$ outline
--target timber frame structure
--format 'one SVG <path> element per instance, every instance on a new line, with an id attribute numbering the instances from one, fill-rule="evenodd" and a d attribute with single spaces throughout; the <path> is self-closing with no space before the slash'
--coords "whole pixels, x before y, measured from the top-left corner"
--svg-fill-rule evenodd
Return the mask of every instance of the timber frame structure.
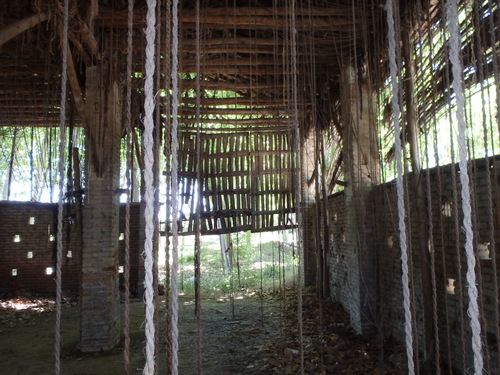
<path id="1" fill-rule="evenodd" d="M 154 184 L 156 202 L 170 208 L 173 198 L 178 206 L 178 235 L 193 235 L 199 213 L 202 234 L 224 234 L 241 231 L 263 232 L 297 228 L 305 284 L 316 287 L 319 297 L 337 299 L 350 313 L 352 327 L 358 334 L 378 329 L 403 341 L 402 275 L 398 234 L 395 184 L 388 176 L 395 171 L 395 125 L 390 84 L 387 17 L 382 0 L 321 0 L 305 2 L 282 0 L 203 0 L 198 19 L 195 0 L 179 2 L 179 29 L 173 30 L 171 0 L 157 0 L 154 136 Z M 130 192 L 120 182 L 123 165 L 122 142 L 130 136 L 135 171 L 144 179 L 144 108 L 146 0 L 135 0 L 133 15 L 132 76 L 126 75 L 128 13 L 126 0 L 70 0 L 68 65 L 61 68 L 62 4 L 61 0 L 10 0 L 0 10 L 0 126 L 11 129 L 58 127 L 61 117 L 61 69 L 68 70 L 67 121 L 69 130 L 82 129 L 85 145 L 79 149 L 68 139 L 68 172 L 65 196 L 74 230 L 77 269 L 80 300 L 81 351 L 109 350 L 120 340 L 119 291 L 120 238 L 120 194 L 128 193 L 133 200 L 136 229 L 134 256 L 139 260 L 144 238 L 143 198 L 145 181 L 133 182 Z M 443 0 L 392 1 L 396 8 L 395 22 L 399 96 L 402 146 L 407 230 L 409 237 L 414 343 L 419 347 L 426 370 L 439 365 L 441 352 L 451 367 L 465 371 L 472 361 L 468 343 L 471 333 L 464 318 L 467 282 L 462 271 L 468 264 L 461 250 L 464 242 L 459 220 L 463 218 L 457 170 L 452 115 L 456 100 L 447 27 L 447 2 Z M 500 323 L 496 243 L 500 243 L 499 143 L 500 115 L 500 6 L 498 1 L 459 0 L 462 81 L 468 100 L 467 166 L 472 177 L 474 249 L 489 248 L 492 257 L 480 258 L 474 271 L 480 276 L 483 345 L 490 346 L 488 370 L 500 372 Z M 173 55 L 178 59 L 179 106 L 173 110 Z M 155 224 L 155 236 L 172 234 L 174 222 L 169 218 Z M 178 158 L 178 196 L 171 194 L 174 153 Z M 12 270 L 0 253 L 0 281 L 14 277 Z M 442 146 L 451 156 L 440 163 L 443 128 L 450 132 L 451 144 Z M 4 218 L 0 241 L 11 243 L 12 234 Z M 134 279 L 139 292 L 144 270 L 136 264 Z M 178 149 L 172 149 L 172 122 L 177 123 Z M 127 108 L 131 108 L 132 132 L 125 127 Z M 126 84 L 131 79 L 131 104 L 126 103 Z M 178 45 L 172 44 L 173 31 L 178 31 Z M 6 206 L 4 212 L 14 213 L 16 207 Z M 44 206 L 48 223 L 52 211 Z M 474 93 L 482 97 L 474 103 L 471 98 Z M 481 142 L 473 139 L 480 128 Z"/>

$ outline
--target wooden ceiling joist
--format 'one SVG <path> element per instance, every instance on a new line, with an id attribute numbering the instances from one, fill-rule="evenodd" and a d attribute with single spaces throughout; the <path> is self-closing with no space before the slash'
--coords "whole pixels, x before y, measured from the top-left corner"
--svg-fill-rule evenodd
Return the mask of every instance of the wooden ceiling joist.
<path id="1" fill-rule="evenodd" d="M 285 86 L 281 83 L 276 84 L 273 82 L 242 82 L 220 81 L 213 81 L 201 80 L 200 85 L 202 90 L 223 91 L 230 91 L 253 90 L 268 90 L 281 89 Z M 181 91 L 186 90 L 192 89 L 196 89 L 196 81 L 193 79 L 181 79 L 179 82 L 179 87 Z"/>
<path id="2" fill-rule="evenodd" d="M 220 115 L 227 116 L 259 116 L 263 115 L 272 116 L 279 114 L 279 110 L 271 108 L 270 109 L 266 108 L 223 108 L 207 107 L 203 107 L 199 109 L 202 116 L 216 116 Z M 180 110 L 183 116 L 195 116 L 197 112 L 196 107 L 182 107 Z"/>
<path id="3" fill-rule="evenodd" d="M 246 126 L 241 126 L 239 123 L 237 127 L 224 126 L 220 126 L 220 124 L 216 127 L 203 127 L 203 135 L 219 134 L 223 132 L 242 133 L 263 134 L 274 134 L 281 131 L 286 133 L 293 132 L 293 123 L 286 126 L 281 126 L 278 128 L 272 125 Z M 183 123 L 179 123 L 179 130 L 184 133 L 191 133 L 195 136 L 197 129 L 195 124 L 187 125 Z"/>
<path id="4" fill-rule="evenodd" d="M 275 118 L 266 118 L 244 119 L 209 119 L 203 118 L 199 120 L 203 124 L 225 125 L 244 126 L 248 127 L 250 126 L 254 127 L 265 126 L 271 126 L 275 128 L 279 127 L 283 127 L 292 126 L 293 124 L 291 119 L 274 117 Z M 178 122 L 185 124 L 196 124 L 197 120 L 193 118 L 180 118 Z"/>
<path id="5" fill-rule="evenodd" d="M 274 75 L 278 74 L 283 71 L 283 67 L 266 65 L 248 66 L 236 66 L 229 64 L 226 66 L 218 66 L 210 65 L 201 67 L 200 72 L 202 74 L 221 74 L 221 73 L 233 75 Z M 196 72 L 196 68 L 191 66 L 186 67 L 181 67 L 180 71 L 184 73 L 192 73 Z"/>
<path id="6" fill-rule="evenodd" d="M 286 107 L 284 105 L 275 99 L 270 99 L 265 97 L 253 98 L 244 97 L 224 98 L 210 98 L 202 97 L 201 100 L 201 106 L 203 107 L 208 106 L 206 107 L 229 106 L 234 105 L 247 106 L 251 106 L 255 108 L 260 106 L 268 108 L 279 108 L 283 109 Z M 180 98 L 181 104 L 195 106 L 198 101 L 194 98 Z"/>
<path id="7" fill-rule="evenodd" d="M 284 28 L 290 26 L 291 10 L 283 8 L 247 7 L 234 8 L 226 7 L 204 9 L 201 13 L 200 25 L 204 28 L 213 28 L 225 30 L 234 28 L 243 29 L 267 29 Z M 294 9 L 297 16 L 295 24 L 298 29 L 335 30 L 347 32 L 353 23 L 352 10 L 347 7 L 299 8 Z M 96 25 L 104 27 L 126 28 L 128 24 L 127 10 L 112 10 L 106 9 L 101 9 L 95 21 Z M 194 10 L 184 10 L 179 13 L 181 27 L 196 29 L 196 16 Z M 146 10 L 136 10 L 134 14 L 134 28 L 144 28 L 146 17 Z M 353 20 L 360 25 L 360 18 Z"/>
<path id="8" fill-rule="evenodd" d="M 291 69 L 291 44 L 292 8 L 286 5 L 273 7 L 271 2 L 226 8 L 217 2 L 209 3 L 201 9 L 200 35 L 201 39 L 201 87 L 204 96 L 218 95 L 221 91 L 234 92 L 238 98 L 201 98 L 201 122 L 204 127 L 255 129 L 265 131 L 291 127 L 290 94 L 292 90 Z M 26 2 L 25 13 L 1 18 L 9 26 L 0 30 L 0 44 L 8 42 L 8 48 L 3 47 L 0 57 L 0 108 L 2 116 L 8 117 L 9 123 L 18 126 L 54 126 L 58 122 L 60 94 L 59 34 L 61 25 L 58 10 L 50 9 L 52 2 L 42 4 L 44 12 L 34 16 L 28 0 L 19 0 Z M 362 31 L 373 14 L 346 0 L 325 1 L 324 6 L 299 6 L 294 9 L 296 33 L 298 88 L 301 94 L 308 85 L 312 74 L 325 74 L 329 81 L 338 79 L 338 71 L 345 60 L 344 56 L 352 56 L 354 27 L 358 29 L 357 37 L 361 46 Z M 127 8 L 116 2 L 99 2 L 99 11 L 91 28 L 84 10 L 75 8 L 70 24 L 69 37 L 70 52 L 74 58 L 70 60 L 69 73 L 71 93 L 68 97 L 75 105 L 75 119 L 78 126 L 87 122 L 85 113 L 86 67 L 93 65 L 102 54 L 116 56 L 116 69 L 122 69 L 123 54 L 126 50 Z M 194 3 L 184 2 L 179 12 L 180 21 L 179 28 L 179 72 L 193 75 L 196 71 L 196 17 Z M 134 12 L 133 72 L 142 73 L 133 78 L 134 96 L 141 97 L 144 86 L 144 65 L 146 5 L 140 0 L 136 0 Z M 180 127 L 191 128 L 196 125 L 193 92 L 196 88 L 195 79 L 181 79 L 179 83 L 181 106 Z M 313 107 L 311 95 L 299 95 L 300 122 L 305 123 Z M 32 38 L 16 37 L 8 28 L 18 27 L 17 35 L 41 22 L 46 22 Z M 162 33 L 160 53 L 167 57 L 165 37 Z M 156 19 L 164 29 L 166 22 L 166 15 L 163 8 L 161 18 Z M 166 98 L 157 96 L 158 103 L 166 110 Z M 237 120 L 230 119 L 239 116 L 253 117 Z M 239 108 L 222 108 L 225 106 L 238 106 Z"/>

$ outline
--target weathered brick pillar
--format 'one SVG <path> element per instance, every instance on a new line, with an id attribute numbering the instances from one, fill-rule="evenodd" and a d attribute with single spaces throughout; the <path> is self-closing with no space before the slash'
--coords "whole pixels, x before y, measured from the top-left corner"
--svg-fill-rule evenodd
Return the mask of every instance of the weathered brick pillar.
<path id="1" fill-rule="evenodd" d="M 301 205 L 303 221 L 302 224 L 303 241 L 304 281 L 306 286 L 315 286 L 317 278 L 317 252 L 316 241 L 318 241 L 315 234 L 315 198 L 314 183 L 309 184 L 309 180 L 313 177 L 316 163 L 316 154 L 315 150 L 316 142 L 316 133 L 314 127 L 311 127 L 309 133 L 305 136 L 301 146 L 301 194 Z"/>
<path id="2" fill-rule="evenodd" d="M 107 69 L 100 67 L 89 67 L 86 72 L 87 85 L 86 94 L 86 106 L 90 129 L 87 129 L 85 203 L 83 207 L 83 229 L 82 274 L 80 300 L 80 349 L 85 352 L 109 350 L 119 343 L 120 331 L 118 257 L 119 233 L 119 195 L 117 191 L 119 186 L 121 106 L 118 86 Z"/>
<path id="3" fill-rule="evenodd" d="M 346 246 L 348 250 L 344 259 L 347 275 L 346 279 L 347 285 L 341 286 L 348 289 L 350 293 L 341 293 L 345 300 L 341 301 L 345 308 L 349 311 L 351 318 L 351 324 L 357 333 L 362 333 L 372 328 L 376 318 L 377 290 L 376 265 L 376 249 L 374 245 L 373 232 L 374 223 L 373 210 L 372 187 L 379 182 L 378 153 L 378 146 L 376 134 L 375 99 L 375 94 L 366 77 L 362 75 L 354 67 L 347 67 L 342 74 L 341 88 L 342 122 L 344 128 L 343 141 L 345 173 L 346 224 L 345 235 Z"/>

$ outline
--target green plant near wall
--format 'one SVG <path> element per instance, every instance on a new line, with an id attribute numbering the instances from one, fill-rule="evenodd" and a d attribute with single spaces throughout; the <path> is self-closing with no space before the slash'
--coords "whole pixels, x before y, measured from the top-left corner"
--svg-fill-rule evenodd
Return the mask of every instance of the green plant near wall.
<path id="1" fill-rule="evenodd" d="M 233 243 L 235 249 L 235 253 L 238 253 L 241 259 L 245 259 L 251 256 L 254 252 L 254 247 L 252 243 L 252 233 L 249 231 L 242 233 L 234 233 L 231 235 Z"/>

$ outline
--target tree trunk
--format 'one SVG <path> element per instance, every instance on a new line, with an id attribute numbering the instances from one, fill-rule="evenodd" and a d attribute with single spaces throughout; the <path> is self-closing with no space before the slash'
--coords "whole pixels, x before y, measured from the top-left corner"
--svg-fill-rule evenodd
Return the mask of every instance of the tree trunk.
<path id="1" fill-rule="evenodd" d="M 46 179 L 44 167 L 47 156 L 47 152 L 49 143 L 49 135 L 47 131 L 44 133 L 44 137 L 41 143 L 38 155 L 38 158 L 36 166 L 36 173 L 34 177 L 33 197 L 33 201 L 39 202 L 41 198 L 44 180 Z"/>
<path id="2" fill-rule="evenodd" d="M 219 237 L 220 241 L 221 253 L 221 258 L 225 276 L 230 275 L 233 266 L 232 262 L 233 256 L 233 244 L 231 240 L 231 234 L 221 234 Z"/>
<path id="3" fill-rule="evenodd" d="M 14 130 L 14 134 L 12 143 L 11 154 L 10 160 L 8 177 L 6 190 L 4 188 L 4 198 L 6 198 L 6 200 L 10 200 L 11 186 L 13 171 L 14 164 L 16 153 L 16 143 L 18 130 L 17 126 Z"/>

